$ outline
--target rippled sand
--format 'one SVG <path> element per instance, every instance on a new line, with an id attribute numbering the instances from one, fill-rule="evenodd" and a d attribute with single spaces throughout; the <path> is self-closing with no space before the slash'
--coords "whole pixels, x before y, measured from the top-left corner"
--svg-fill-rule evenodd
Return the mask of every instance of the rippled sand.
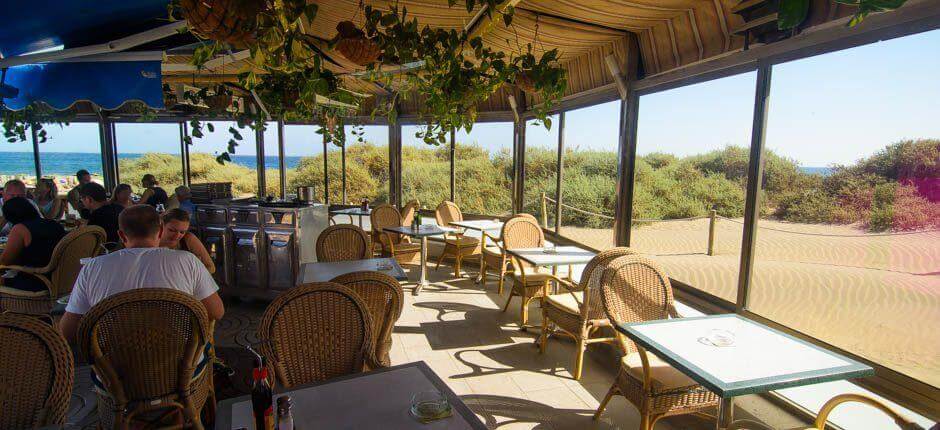
<path id="1" fill-rule="evenodd" d="M 757 236 L 756 257 L 750 296 L 750 309 L 754 312 L 861 355 L 935 386 L 940 386 L 940 343 L 935 329 L 940 319 L 940 232 L 892 235 L 872 235 L 852 226 L 814 225 L 761 221 Z M 715 255 L 707 256 L 708 219 L 688 221 L 662 222 L 636 227 L 632 233 L 633 247 L 654 257 L 673 278 L 729 300 L 735 301 L 743 227 L 739 220 L 719 220 L 716 227 Z M 608 248 L 612 240 L 611 230 L 563 228 L 564 235 L 598 248 Z"/>

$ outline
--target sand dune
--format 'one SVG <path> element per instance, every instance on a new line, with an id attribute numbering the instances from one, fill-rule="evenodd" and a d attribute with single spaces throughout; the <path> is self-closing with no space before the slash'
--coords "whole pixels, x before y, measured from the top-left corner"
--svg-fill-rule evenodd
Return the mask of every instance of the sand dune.
<path id="1" fill-rule="evenodd" d="M 888 235 L 871 235 L 852 226 L 797 224 L 762 220 L 758 232 L 749 310 L 873 360 L 932 385 L 940 387 L 940 343 L 934 328 L 940 320 L 940 232 Z M 671 277 L 728 300 L 735 301 L 743 227 L 739 220 L 718 220 L 714 256 L 706 256 L 708 219 L 687 221 L 659 222 L 634 228 L 633 248 L 651 255 L 662 264 Z M 611 247 L 611 230 L 563 228 L 564 235 L 598 248 Z"/>

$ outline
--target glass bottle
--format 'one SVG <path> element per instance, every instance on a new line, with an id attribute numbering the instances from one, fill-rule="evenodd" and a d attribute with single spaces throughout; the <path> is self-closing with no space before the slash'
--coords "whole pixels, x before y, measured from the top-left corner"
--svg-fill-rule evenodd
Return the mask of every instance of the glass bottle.
<path id="1" fill-rule="evenodd" d="M 255 423 L 255 429 L 260 430 L 274 430 L 275 426 L 275 418 L 273 412 L 273 394 L 271 386 L 268 380 L 268 371 L 262 364 L 262 367 L 253 369 L 252 376 L 251 401 L 253 415 Z"/>
<path id="2" fill-rule="evenodd" d="M 292 414 L 292 402 L 290 397 L 286 395 L 277 398 L 277 430 L 294 430 L 294 422 Z"/>

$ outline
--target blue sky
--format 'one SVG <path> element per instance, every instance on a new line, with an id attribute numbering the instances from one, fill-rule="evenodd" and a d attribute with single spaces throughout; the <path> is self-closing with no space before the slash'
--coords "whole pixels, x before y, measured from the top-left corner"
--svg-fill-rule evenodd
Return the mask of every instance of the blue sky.
<path id="1" fill-rule="evenodd" d="M 851 163 L 880 149 L 889 143 L 908 138 L 940 138 L 940 30 L 777 65 L 774 69 L 767 135 L 767 147 L 809 166 L 824 166 L 836 163 Z M 747 146 L 749 142 L 755 77 L 753 72 L 641 97 L 638 134 L 638 153 L 667 152 L 679 155 L 695 154 L 732 145 Z M 617 145 L 619 102 L 612 102 L 568 112 L 566 116 L 566 147 L 615 151 Z M 172 124 L 118 124 L 118 153 L 157 151 L 179 154 L 178 127 Z M 42 152 L 97 152 L 98 131 L 96 124 L 73 124 L 64 130 L 50 126 L 50 142 L 39 147 Z M 479 123 L 468 133 L 461 131 L 458 135 L 459 142 L 476 142 L 492 150 L 511 148 L 512 132 L 509 123 Z M 321 136 L 314 133 L 316 126 L 287 126 L 285 132 L 286 153 L 294 157 L 322 152 Z M 196 142 L 192 151 L 215 152 L 225 148 L 228 124 L 218 123 L 214 134 Z M 553 147 L 557 144 L 557 129 L 548 130 L 530 125 L 527 131 L 527 145 Z M 387 144 L 387 130 L 380 126 L 367 126 L 366 139 L 381 144 Z M 276 129 L 270 126 L 265 137 L 267 154 L 276 154 Z M 30 151 L 29 143 L 0 145 L 0 151 Z M 254 154 L 253 137 L 246 132 L 246 143 L 239 148 L 239 154 Z M 413 127 L 404 127 L 404 145 L 422 144 L 413 137 Z"/>

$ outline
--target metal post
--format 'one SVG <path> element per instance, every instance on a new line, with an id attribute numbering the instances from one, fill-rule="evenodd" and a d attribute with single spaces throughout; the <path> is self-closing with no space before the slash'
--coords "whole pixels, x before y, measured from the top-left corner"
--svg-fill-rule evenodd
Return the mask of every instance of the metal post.
<path id="1" fill-rule="evenodd" d="M 324 184 L 324 203 L 328 205 L 330 201 L 329 192 L 329 183 L 328 160 L 328 155 L 327 151 L 328 147 L 327 136 L 324 132 L 323 137 L 323 150 Z"/>
<path id="2" fill-rule="evenodd" d="M 278 166 L 279 170 L 279 195 L 282 200 L 286 199 L 286 192 L 287 188 L 286 181 L 286 171 L 285 150 L 284 127 L 283 119 L 277 122 L 278 140 L 278 152 L 279 162 Z"/>
<path id="3" fill-rule="evenodd" d="M 116 166 L 116 155 L 114 133 L 113 123 L 104 118 L 100 118 L 98 123 L 101 148 L 102 170 L 105 184 L 104 185 L 107 190 L 112 190 L 119 181 L 119 178 Z"/>
<path id="4" fill-rule="evenodd" d="M 450 151 L 449 155 L 450 169 L 450 201 L 455 202 L 456 187 L 455 166 L 455 129 L 450 129 Z"/>
<path id="5" fill-rule="evenodd" d="M 709 230 L 708 234 L 707 255 L 711 256 L 714 255 L 714 248 L 715 234 L 717 218 L 717 211 L 713 209 L 709 211 Z"/>
<path id="6" fill-rule="evenodd" d="M 34 165 L 36 176 L 36 185 L 42 176 L 42 171 L 40 159 L 39 154 L 38 137 L 38 133 L 35 127 L 33 126 L 30 127 L 32 138 L 33 155 L 34 161 Z"/>
<path id="7" fill-rule="evenodd" d="M 626 100 L 621 102 L 620 138 L 618 146 L 618 172 L 617 203 L 615 209 L 615 245 L 620 246 L 630 246 L 631 241 L 632 211 L 634 192 L 634 183 L 637 142 L 637 127 L 639 103 L 639 98 L 635 91 L 630 91 Z"/>
<path id="8" fill-rule="evenodd" d="M 747 309 L 748 293 L 752 268 L 759 213 L 763 163 L 763 149 L 765 141 L 766 127 L 766 121 L 769 99 L 772 67 L 768 63 L 760 62 L 757 71 L 757 77 L 751 139 L 750 155 L 747 178 L 743 234 L 736 306 L 736 313 Z"/>
<path id="9" fill-rule="evenodd" d="M 342 199 L 342 204 L 347 204 L 347 179 L 346 172 L 347 168 L 346 157 L 346 151 L 347 141 L 341 148 L 341 163 L 342 169 L 341 173 L 342 191 L 341 195 Z M 362 219 L 360 215 L 360 224 Z"/>
<path id="10" fill-rule="evenodd" d="M 389 162 L 389 204 L 400 207 L 402 203 L 401 170 L 401 157 L 402 135 L 401 125 L 397 121 L 389 126 L 389 152 L 388 156 Z"/>
<path id="11" fill-rule="evenodd" d="M 515 122 L 514 131 L 514 138 L 513 161 L 514 168 L 513 187 L 513 213 L 522 213 L 524 208 L 525 156 L 525 121 L 521 118 Z"/>
<path id="12" fill-rule="evenodd" d="M 558 151 L 556 167 L 556 188 L 555 227 L 556 234 L 560 234 L 562 215 L 562 189 L 564 166 L 564 144 L 565 122 L 565 112 L 559 112 L 558 135 Z"/>
<path id="13" fill-rule="evenodd" d="M 257 172 L 258 190 L 257 197 L 263 199 L 266 195 L 265 161 L 264 146 L 264 135 L 263 131 L 260 127 L 255 131 L 256 141 L 256 160 Z"/>
<path id="14" fill-rule="evenodd" d="M 189 149 L 185 139 L 188 134 L 188 128 L 186 122 L 182 121 L 178 122 L 180 134 L 180 147 L 181 153 L 183 185 L 189 187 L 191 184 L 191 174 L 189 153 Z"/>

